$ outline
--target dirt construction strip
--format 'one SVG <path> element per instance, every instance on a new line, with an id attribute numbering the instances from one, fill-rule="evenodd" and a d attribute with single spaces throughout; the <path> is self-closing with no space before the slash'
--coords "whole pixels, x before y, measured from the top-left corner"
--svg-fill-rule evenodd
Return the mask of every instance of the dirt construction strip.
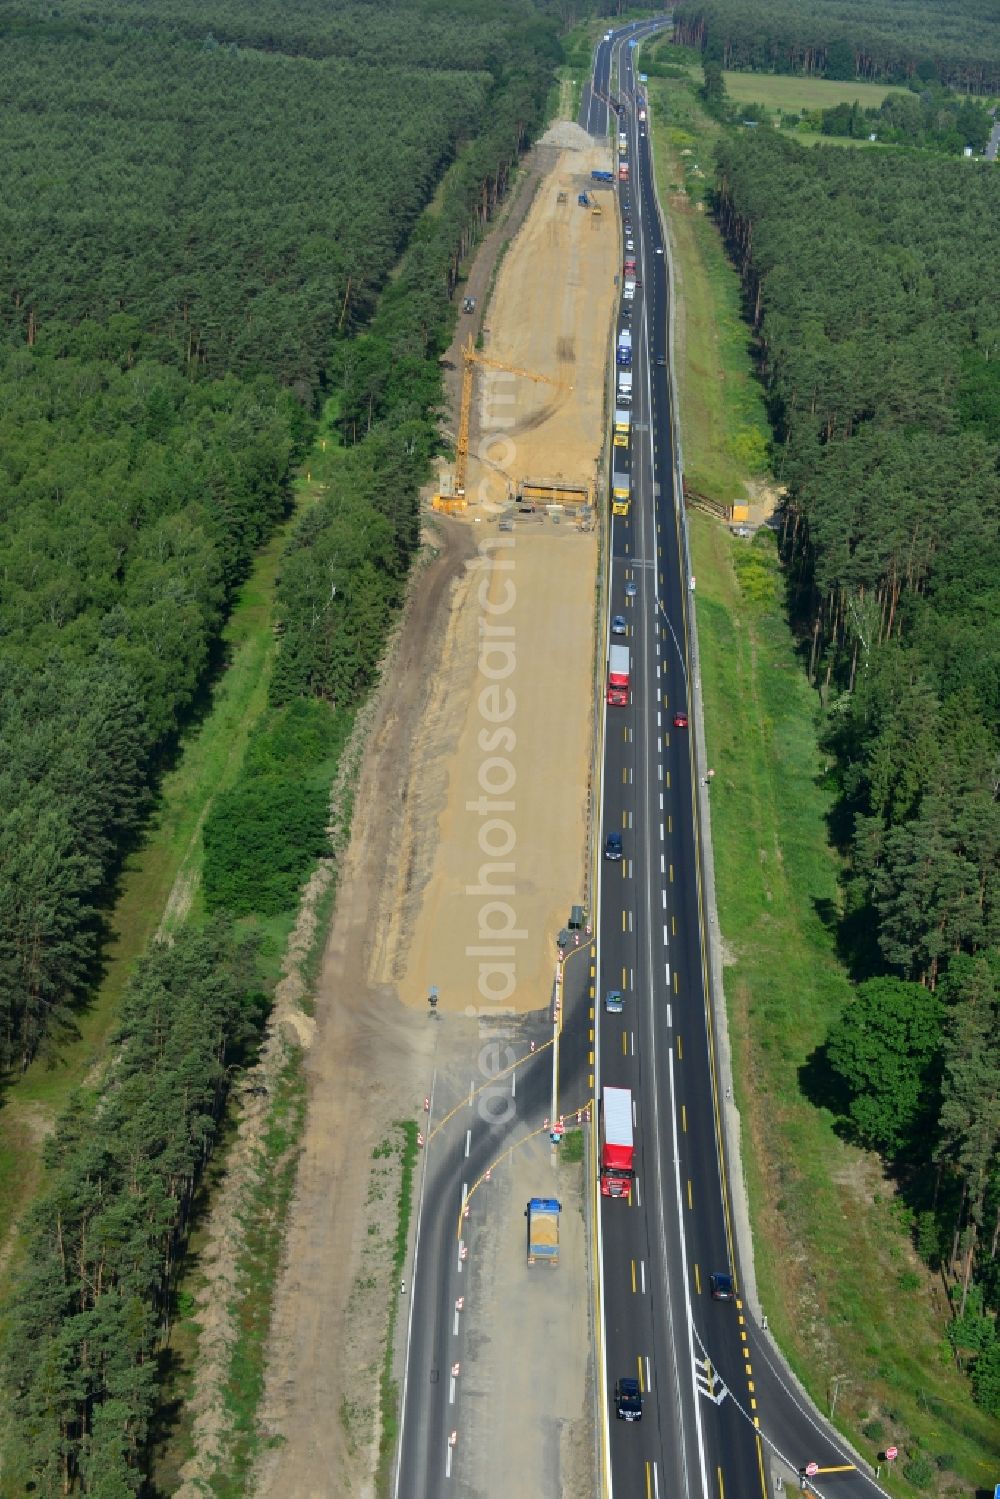
<path id="1" fill-rule="evenodd" d="M 310 1099 L 301 1160 L 289 1221 L 284 1262 L 276 1291 L 261 1425 L 276 1442 L 262 1459 L 255 1481 L 258 1494 L 311 1499 L 371 1493 L 378 1434 L 375 1412 L 386 1331 L 385 1280 L 374 1315 L 357 1315 L 357 1298 L 368 1291 L 372 1242 L 371 1165 L 394 1119 L 412 1117 L 430 1069 L 428 1027 L 385 992 L 372 992 L 365 982 L 373 916 L 394 858 L 411 778 L 414 735 L 424 704 L 425 682 L 438 668 L 452 588 L 463 573 L 473 545 L 469 531 L 445 522 L 440 531 L 441 552 L 420 573 L 379 703 L 356 797 L 352 841 L 341 872 L 336 913 L 316 997 L 315 1032 L 306 1060 Z"/>
<path id="2" fill-rule="evenodd" d="M 462 1012 L 515 1015 L 547 1003 L 556 933 L 582 889 L 591 737 L 596 534 L 567 513 L 529 517 L 502 534 L 485 502 L 462 519 L 434 522 L 441 551 L 415 579 L 396 657 L 387 668 L 357 794 L 351 845 L 341 871 L 337 908 L 316 997 L 315 1032 L 306 1058 L 310 1097 L 300 1166 L 274 1308 L 261 1427 L 269 1445 L 257 1468 L 256 1493 L 300 1499 L 371 1494 L 379 1434 L 375 1414 L 386 1332 L 386 1300 L 399 1289 L 384 1282 L 384 1257 L 372 1249 L 384 1233 L 371 1164 L 395 1119 L 417 1117 L 443 1047 L 475 1050 L 476 1028 Z M 604 431 L 604 376 L 617 265 L 617 231 L 610 211 L 598 221 L 576 203 L 576 189 L 607 156 L 584 137 L 586 150 L 561 149 L 504 261 L 487 319 L 489 353 L 558 381 L 558 390 L 497 373 L 480 402 L 478 442 L 503 437 L 505 464 L 523 474 L 592 480 Z M 566 1422 L 582 1419 L 583 1380 L 566 1381 L 559 1417 Z M 583 1257 L 568 1255 L 564 1269 L 585 1319 L 586 1287 Z M 567 1328 L 565 1350 L 582 1365 L 586 1324 Z M 503 1407 L 501 1387 L 493 1410 L 498 1430 L 513 1430 L 518 1412 Z M 440 990 L 441 1026 L 428 1025 L 427 996 L 432 984 Z M 513 1353 L 501 1338 L 490 1355 L 506 1368 Z M 524 1446 L 525 1473 L 539 1454 Z"/>

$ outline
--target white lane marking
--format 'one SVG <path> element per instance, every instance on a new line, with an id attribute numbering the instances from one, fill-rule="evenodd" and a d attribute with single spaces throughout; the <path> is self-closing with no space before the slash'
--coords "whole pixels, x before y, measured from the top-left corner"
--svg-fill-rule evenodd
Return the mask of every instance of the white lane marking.
<path id="1" fill-rule="evenodd" d="M 424 1204 L 424 1189 L 426 1181 L 426 1167 L 427 1151 L 423 1155 L 414 1241 L 413 1261 L 410 1276 L 410 1303 L 407 1321 L 407 1334 L 398 1433 L 400 1443 L 402 1443 L 407 1409 L 407 1390 L 410 1367 L 409 1360 L 421 1238 L 422 1216 Z M 393 1493 L 394 1499 L 398 1499 L 402 1468 L 402 1462 L 397 1461 Z M 428 1127 L 433 1116 L 434 1098 L 436 1087 L 436 1068 L 431 1083 L 430 1106 L 428 1113 Z M 397 1452 L 402 1453 L 402 1445 Z"/>
<path id="2" fill-rule="evenodd" d="M 668 962 L 665 966 L 666 982 L 669 989 L 670 983 L 670 966 Z"/>
<path id="3" fill-rule="evenodd" d="M 516 1071 L 512 1073 L 511 1080 L 511 1095 L 512 1099 L 516 1097 L 516 1080 L 517 1076 Z"/>
<path id="4" fill-rule="evenodd" d="M 660 861 L 660 865 L 661 875 L 665 875 L 666 871 L 665 868 L 665 855 L 661 853 Z"/>
<path id="5" fill-rule="evenodd" d="M 667 1010 L 667 1020 L 668 1028 L 672 1028 L 672 1004 L 668 1003 Z M 668 976 L 669 974 L 669 965 L 668 967 Z"/>
<path id="6" fill-rule="evenodd" d="M 468 1129 L 466 1134 L 465 1157 L 467 1160 L 470 1154 L 471 1140 L 471 1129 Z"/>
<path id="7" fill-rule="evenodd" d="M 645 1264 L 644 1260 L 640 1260 L 640 1281 L 642 1294 L 645 1294 L 646 1289 L 645 1278 Z"/>
<path id="8" fill-rule="evenodd" d="M 659 809 L 662 814 L 664 807 L 664 796 L 662 792 L 659 795 Z"/>

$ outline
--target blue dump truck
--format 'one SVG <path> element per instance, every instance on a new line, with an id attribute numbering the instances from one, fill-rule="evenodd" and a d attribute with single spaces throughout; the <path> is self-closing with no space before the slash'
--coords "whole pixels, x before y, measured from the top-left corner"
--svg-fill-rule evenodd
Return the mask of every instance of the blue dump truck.
<path id="1" fill-rule="evenodd" d="M 557 1199 L 541 1198 L 531 1198 L 524 1213 L 527 1219 L 527 1262 L 529 1266 L 539 1263 L 557 1266 L 559 1258 L 559 1216 L 561 1212 L 561 1204 Z"/>
<path id="2" fill-rule="evenodd" d="M 616 362 L 619 367 L 630 367 L 632 363 L 632 337 L 630 329 L 624 329 L 619 332 L 616 353 Z"/>

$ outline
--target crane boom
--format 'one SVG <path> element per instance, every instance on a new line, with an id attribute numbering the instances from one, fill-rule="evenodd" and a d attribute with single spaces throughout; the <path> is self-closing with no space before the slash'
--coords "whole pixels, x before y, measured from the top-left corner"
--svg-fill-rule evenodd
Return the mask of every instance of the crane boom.
<path id="1" fill-rule="evenodd" d="M 461 397 L 459 426 L 456 444 L 456 458 L 454 480 L 455 495 L 464 496 L 468 461 L 469 437 L 475 365 L 481 365 L 540 383 L 551 385 L 556 388 L 566 388 L 563 383 L 546 375 L 526 370 L 489 356 L 475 349 L 471 332 L 463 349 L 464 364 Z"/>

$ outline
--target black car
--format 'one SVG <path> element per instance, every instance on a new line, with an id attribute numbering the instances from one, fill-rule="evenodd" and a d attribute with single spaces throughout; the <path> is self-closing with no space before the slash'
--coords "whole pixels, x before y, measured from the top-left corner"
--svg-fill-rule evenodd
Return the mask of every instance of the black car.
<path id="1" fill-rule="evenodd" d="M 605 845 L 605 858 L 612 861 L 621 861 L 623 854 L 623 840 L 620 832 L 611 832 L 607 834 Z"/>
<path id="2" fill-rule="evenodd" d="M 642 1394 L 638 1381 L 630 1378 L 622 1378 L 617 1381 L 615 1387 L 615 1407 L 617 1418 L 631 1423 L 642 1419 Z"/>
<path id="3" fill-rule="evenodd" d="M 734 1301 L 735 1291 L 733 1277 L 727 1273 L 712 1273 L 710 1277 L 710 1290 L 712 1299 L 722 1301 Z"/>

